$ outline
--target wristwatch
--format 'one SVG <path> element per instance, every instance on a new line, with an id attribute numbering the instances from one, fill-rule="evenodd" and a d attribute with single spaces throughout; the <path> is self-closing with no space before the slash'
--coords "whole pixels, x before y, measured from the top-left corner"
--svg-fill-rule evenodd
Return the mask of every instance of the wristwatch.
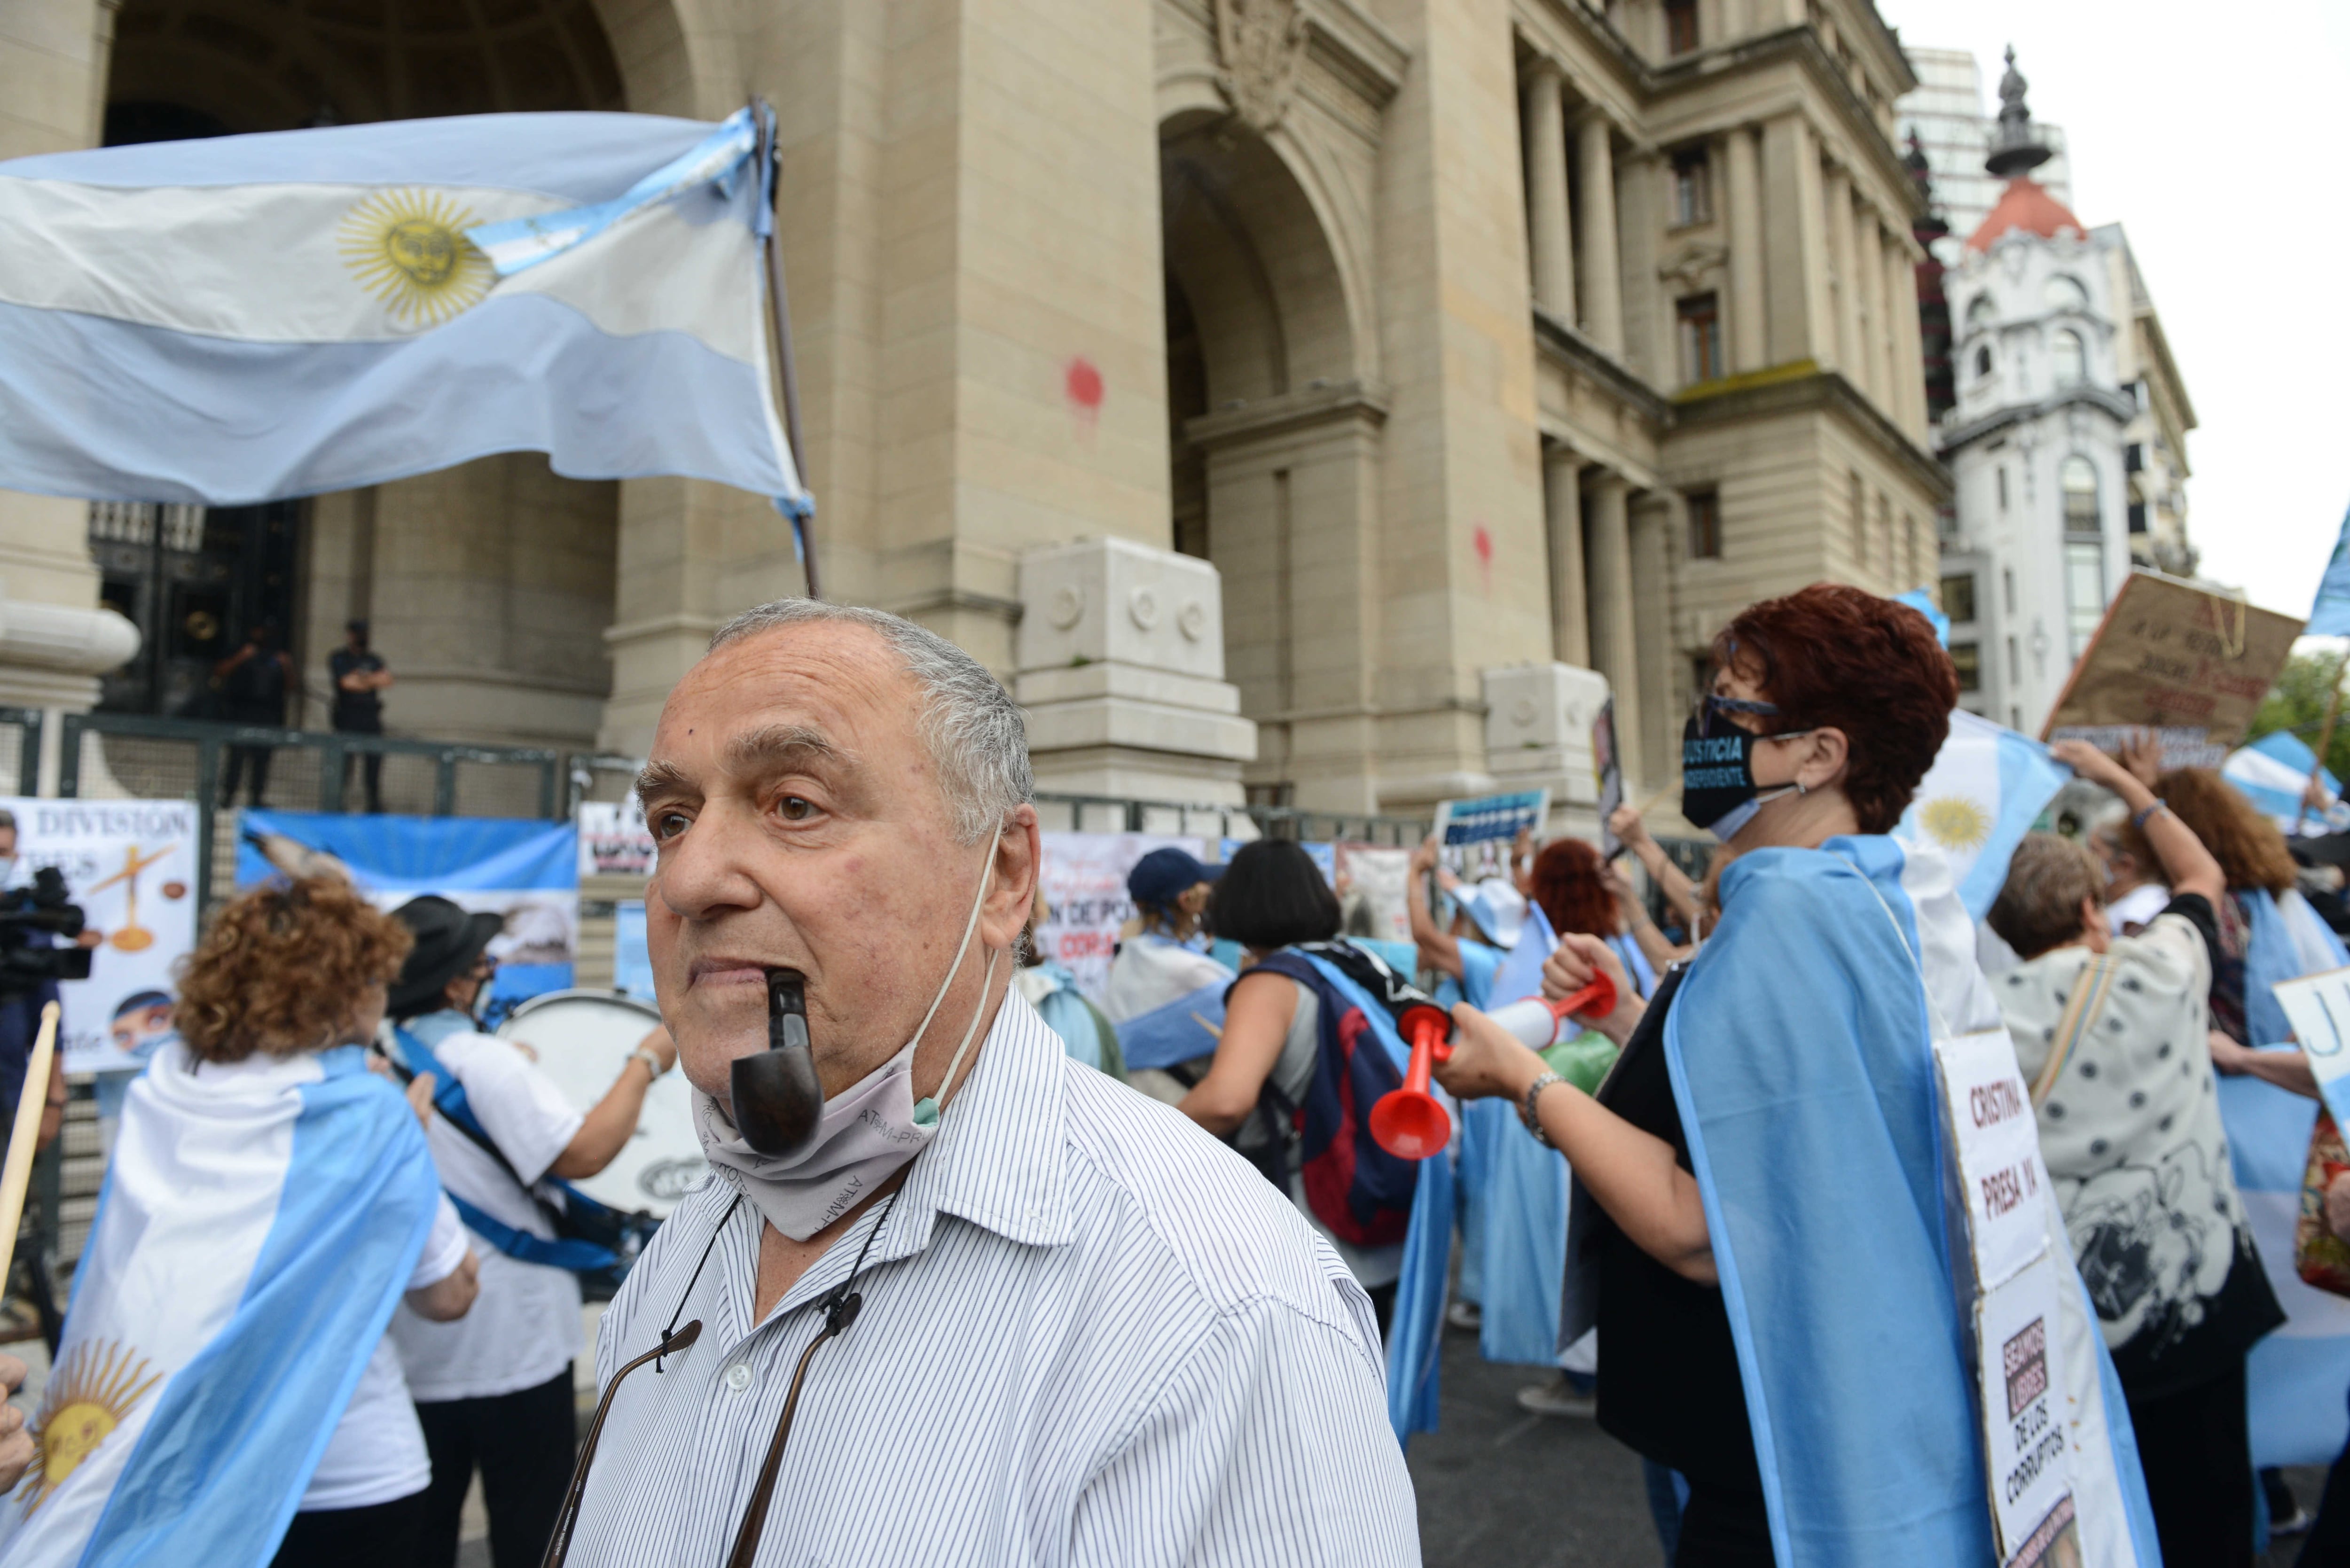
<path id="1" fill-rule="evenodd" d="M 1535 1078 L 1525 1092 L 1519 1111 L 1522 1122 L 1537 1141 L 1546 1147 L 1555 1147 L 1536 1116 L 1536 1104 L 1541 1094 L 1549 1087 L 1565 1082 L 1557 1072 L 1545 1071 Z"/>
<path id="2" fill-rule="evenodd" d="M 647 1067 L 650 1078 L 656 1081 L 664 1075 L 666 1068 L 656 1054 L 647 1048 L 641 1045 L 629 1052 L 629 1059 L 642 1062 Z"/>

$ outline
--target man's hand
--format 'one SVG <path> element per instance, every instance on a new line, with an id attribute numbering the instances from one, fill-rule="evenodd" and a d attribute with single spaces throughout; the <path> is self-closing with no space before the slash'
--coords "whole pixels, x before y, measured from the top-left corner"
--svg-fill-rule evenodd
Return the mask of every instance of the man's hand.
<path id="1" fill-rule="evenodd" d="M 26 1426 L 25 1411 L 14 1405 L 0 1405 L 0 1492 L 14 1488 L 37 1456 Z M 26 1363 L 12 1355 L 0 1354 L 0 1388 L 12 1397 L 21 1388 L 28 1371 Z"/>
<path id="2" fill-rule="evenodd" d="M 1608 830 L 1627 846 L 1636 848 L 1651 839 L 1643 816 L 1637 806 L 1627 803 L 1618 806 L 1610 815 L 1607 822 Z"/>

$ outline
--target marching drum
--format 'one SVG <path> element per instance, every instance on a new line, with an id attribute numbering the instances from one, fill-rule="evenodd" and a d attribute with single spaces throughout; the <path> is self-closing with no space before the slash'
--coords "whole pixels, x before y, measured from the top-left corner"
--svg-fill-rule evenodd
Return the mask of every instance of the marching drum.
<path id="1" fill-rule="evenodd" d="M 522 1002 L 495 1032 L 500 1037 L 519 1042 L 536 1053 L 538 1065 L 583 1114 L 599 1102 L 616 1082 L 629 1054 L 661 1019 L 650 1003 L 619 992 L 575 989 L 542 994 Z M 611 1164 L 596 1176 L 572 1184 L 599 1202 L 621 1210 L 643 1209 L 663 1218 L 708 1169 L 691 1120 L 691 1085 L 674 1067 L 650 1085 L 636 1131 Z"/>

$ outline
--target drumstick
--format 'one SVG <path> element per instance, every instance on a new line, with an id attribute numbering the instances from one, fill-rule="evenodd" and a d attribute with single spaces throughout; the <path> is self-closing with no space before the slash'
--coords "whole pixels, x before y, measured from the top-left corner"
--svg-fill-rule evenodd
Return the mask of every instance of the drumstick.
<path id="1" fill-rule="evenodd" d="M 50 1001 L 43 1008 L 39 1032 L 29 1059 L 4 1164 L 0 1164 L 0 1286 L 5 1286 L 13 1257 L 44 1111 L 59 1016 L 58 1003 Z"/>

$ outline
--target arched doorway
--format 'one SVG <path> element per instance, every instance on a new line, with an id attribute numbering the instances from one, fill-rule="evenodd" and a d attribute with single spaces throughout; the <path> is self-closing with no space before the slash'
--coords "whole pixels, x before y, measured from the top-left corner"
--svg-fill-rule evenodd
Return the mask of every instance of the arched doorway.
<path id="1" fill-rule="evenodd" d="M 348 619 L 364 618 L 400 680 L 386 708 L 395 732 L 489 740 L 592 743 L 610 680 L 603 632 L 613 621 L 620 487 L 554 475 L 543 455 L 512 452 L 401 482 L 255 508 L 94 508 L 89 536 L 104 602 L 139 624 L 146 643 L 134 665 L 105 680 L 101 706 L 147 713 L 202 711 L 210 671 L 258 623 L 273 625 L 296 659 L 304 695 L 288 722 L 323 727 L 331 703 L 326 664 Z M 472 113 L 629 109 L 631 80 L 681 81 L 681 34 L 669 5 L 629 10 L 625 65 L 590 0 L 126 0 L 116 20 L 104 122 L 108 144 Z M 654 87 L 661 109 L 681 108 L 668 87 Z"/>
<path id="2" fill-rule="evenodd" d="M 1176 548 L 1213 560 L 1222 576 L 1227 678 L 1241 689 L 1243 711 L 1259 723 L 1260 759 L 1245 774 L 1253 800 L 1373 810 L 1368 768 L 1375 606 L 1369 586 L 1377 513 L 1377 449 L 1382 410 L 1364 389 L 1348 292 L 1323 221 L 1281 151 L 1232 117 L 1201 110 L 1174 115 L 1161 128 L 1161 201 L 1166 273 L 1171 489 Z"/>

